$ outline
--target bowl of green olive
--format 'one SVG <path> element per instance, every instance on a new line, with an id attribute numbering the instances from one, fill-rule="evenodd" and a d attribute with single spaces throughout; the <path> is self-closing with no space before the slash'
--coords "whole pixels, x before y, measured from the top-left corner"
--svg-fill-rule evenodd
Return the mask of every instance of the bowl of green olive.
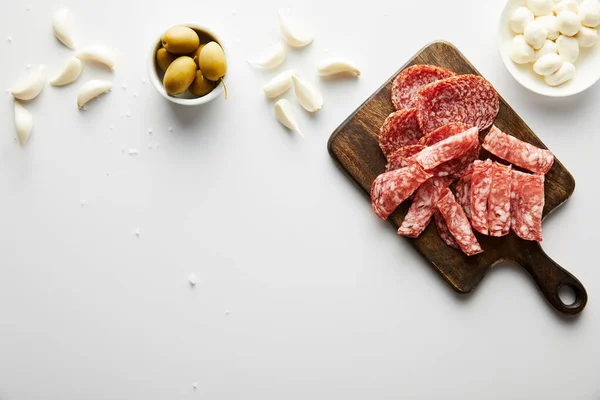
<path id="1" fill-rule="evenodd" d="M 182 24 L 168 28 L 153 44 L 148 63 L 148 72 L 150 80 L 157 91 L 165 98 L 173 103 L 190 106 L 204 104 L 213 100 L 224 92 L 227 99 L 227 90 L 224 79 L 227 69 L 227 64 L 222 44 L 208 28 L 195 24 Z"/>

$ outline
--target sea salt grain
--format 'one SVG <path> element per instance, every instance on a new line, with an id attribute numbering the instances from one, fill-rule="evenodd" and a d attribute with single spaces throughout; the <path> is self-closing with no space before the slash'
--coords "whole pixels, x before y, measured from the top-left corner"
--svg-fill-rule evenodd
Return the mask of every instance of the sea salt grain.
<path id="1" fill-rule="evenodd" d="M 128 149 L 128 154 L 131 155 L 138 155 L 138 150 L 134 149 L 130 149 L 129 151 Z"/>
<path id="2" fill-rule="evenodd" d="M 195 274 L 191 273 L 189 276 L 189 282 L 192 286 L 196 285 L 197 281 L 197 276 Z"/>

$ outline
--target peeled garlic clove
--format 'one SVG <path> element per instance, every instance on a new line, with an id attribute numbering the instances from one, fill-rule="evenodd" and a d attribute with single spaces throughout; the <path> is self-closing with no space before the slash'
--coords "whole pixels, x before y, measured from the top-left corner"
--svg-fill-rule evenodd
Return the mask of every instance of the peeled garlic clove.
<path id="1" fill-rule="evenodd" d="M 284 15 L 280 9 L 278 12 L 280 27 L 284 38 L 289 45 L 293 47 L 303 47 L 313 42 L 313 38 L 312 34 L 305 29 L 299 26 Z"/>
<path id="2" fill-rule="evenodd" d="M 17 84 L 16 88 L 11 90 L 10 92 L 15 98 L 26 101 L 31 100 L 38 96 L 43 89 L 46 82 L 46 67 L 42 65 L 35 71 L 28 76 L 28 77 Z"/>
<path id="3" fill-rule="evenodd" d="M 72 20 L 69 9 L 63 8 L 56 11 L 53 17 L 53 27 L 54 33 L 58 40 L 61 42 L 67 47 L 71 49 L 75 49 L 75 45 L 71 35 L 71 30 Z"/>
<path id="4" fill-rule="evenodd" d="M 108 81 L 92 80 L 85 83 L 78 91 L 77 104 L 80 109 L 88 102 L 93 99 L 104 93 L 109 92 L 112 88 L 112 83 Z"/>
<path id="5" fill-rule="evenodd" d="M 292 79 L 294 88 L 294 92 L 299 101 L 303 108 L 310 112 L 315 112 L 321 109 L 323 105 L 323 98 L 319 91 L 306 81 L 297 77 L 294 75 L 292 75 Z"/>
<path id="6" fill-rule="evenodd" d="M 61 73 L 49 83 L 54 86 L 63 86 L 71 83 L 77 80 L 80 75 L 82 71 L 83 66 L 81 61 L 77 57 L 72 57 L 65 65 Z"/>
<path id="7" fill-rule="evenodd" d="M 281 73 L 276 76 L 263 87 L 263 90 L 267 98 L 272 99 L 277 97 L 285 93 L 291 87 L 293 83 L 292 78 L 295 72 L 294 70 L 289 70 Z"/>
<path id="8" fill-rule="evenodd" d="M 300 130 L 293 112 L 291 104 L 287 99 L 281 99 L 275 103 L 275 114 L 278 121 L 283 125 L 289 129 L 293 131 L 297 132 L 301 135 L 304 136 Z"/>
<path id="9" fill-rule="evenodd" d="M 250 64 L 269 69 L 274 68 L 280 65 L 284 61 L 286 57 L 286 53 L 284 45 L 282 43 L 278 43 L 267 50 L 263 56 L 259 60 L 253 61 L 249 61 Z"/>
<path id="10" fill-rule="evenodd" d="M 15 123 L 17 132 L 17 136 L 19 140 L 20 145 L 23 146 L 28 142 L 33 125 L 33 119 L 31 114 L 17 101 L 15 101 L 14 109 L 15 117 Z"/>
<path id="11" fill-rule="evenodd" d="M 114 50 L 106 46 L 98 45 L 93 45 L 85 47 L 83 50 L 77 52 L 74 56 L 83 61 L 93 61 L 104 64 L 114 71 L 117 61 L 117 56 Z"/>
<path id="12" fill-rule="evenodd" d="M 351 62 L 347 60 L 340 58 L 331 58 L 322 61 L 317 68 L 318 71 L 321 76 L 329 76 L 339 74 L 352 74 L 360 77 L 360 70 Z"/>

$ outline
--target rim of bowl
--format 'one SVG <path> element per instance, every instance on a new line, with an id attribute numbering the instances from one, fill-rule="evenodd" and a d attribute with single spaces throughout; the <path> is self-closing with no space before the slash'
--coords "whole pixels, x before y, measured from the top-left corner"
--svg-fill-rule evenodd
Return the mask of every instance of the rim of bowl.
<path id="1" fill-rule="evenodd" d="M 156 90 L 160 94 L 166 99 L 176 104 L 188 106 L 195 106 L 205 104 L 219 97 L 223 92 L 223 83 L 219 82 L 218 84 L 211 92 L 204 96 L 196 98 L 183 98 L 171 96 L 167 94 L 160 78 L 156 64 L 155 57 L 159 42 L 161 42 L 162 34 L 153 41 L 147 67 L 147 71 L 151 82 Z M 199 24 L 191 23 L 181 23 L 170 26 L 163 31 L 163 32 L 174 27 L 181 26 L 186 26 L 190 28 L 204 32 L 213 38 L 221 47 L 226 54 L 225 48 L 222 41 L 211 29 Z"/>
<path id="2" fill-rule="evenodd" d="M 530 91 L 539 95 L 548 97 L 561 98 L 573 96 L 583 92 L 596 84 L 600 79 L 600 70 L 595 79 L 592 79 L 588 84 L 576 89 L 568 91 L 543 92 L 530 85 L 524 77 L 519 74 L 515 73 L 511 67 L 513 63 L 509 56 L 503 52 L 503 43 L 504 35 L 501 33 L 507 28 L 509 7 L 513 6 L 518 1 L 520 2 L 524 0 L 508 0 L 506 3 L 500 16 L 499 24 L 499 28 L 497 32 L 497 47 L 504 66 L 510 75 L 522 86 Z"/>

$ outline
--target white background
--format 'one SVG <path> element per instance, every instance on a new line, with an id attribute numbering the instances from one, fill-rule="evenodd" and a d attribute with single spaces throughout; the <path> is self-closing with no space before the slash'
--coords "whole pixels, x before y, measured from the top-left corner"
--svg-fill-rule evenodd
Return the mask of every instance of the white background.
<path id="1" fill-rule="evenodd" d="M 245 62 L 281 39 L 274 11 L 283 4 L 268 0 L 135 2 L 120 0 L 64 1 L 4 1 L 0 15 L 0 88 L 6 88 L 41 62 L 53 77 L 71 53 L 52 37 L 51 15 L 59 6 L 69 6 L 75 15 L 77 44 L 103 43 L 118 48 L 120 62 L 115 74 L 87 65 L 78 83 L 64 88 L 47 87 L 28 107 L 36 121 L 29 144 L 23 149 L 14 141 L 13 100 L 7 93 L 1 96 L 0 180 L 0 399 L 274 399 L 600 399 L 600 309 L 596 299 L 600 289 L 600 269 L 597 264 L 599 179 L 597 173 L 600 84 L 574 98 L 549 100 L 525 91 L 506 73 L 495 48 L 497 23 L 504 1 L 371 1 L 361 4 L 318 0 L 282 3 L 315 30 L 316 40 L 308 49 L 290 52 L 285 65 L 321 87 L 326 106 L 312 117 L 294 105 L 307 140 L 288 133 L 274 120 L 272 104 L 264 99 L 260 88 L 275 73 L 255 70 Z M 575 176 L 578 188 L 571 200 L 544 223 L 544 250 L 583 282 L 590 298 L 582 317 L 569 321 L 556 316 L 523 270 L 505 264 L 494 269 L 471 296 L 458 296 L 393 228 L 375 217 L 366 198 L 333 163 L 326 150 L 327 138 L 341 122 L 423 45 L 438 38 L 453 42 L 490 81 Z M 222 36 L 229 60 L 229 97 L 198 109 L 170 105 L 145 80 L 149 47 L 166 26 L 189 21 L 208 25 Z M 359 80 L 325 82 L 318 79 L 314 65 L 325 56 L 347 56 L 363 67 Z M 114 90 L 81 112 L 76 108 L 76 88 L 92 77 L 114 80 Z M 187 282 L 191 271 L 200 278 L 195 288 Z M 127 149 L 139 149 L 139 156 L 128 156 Z"/>

